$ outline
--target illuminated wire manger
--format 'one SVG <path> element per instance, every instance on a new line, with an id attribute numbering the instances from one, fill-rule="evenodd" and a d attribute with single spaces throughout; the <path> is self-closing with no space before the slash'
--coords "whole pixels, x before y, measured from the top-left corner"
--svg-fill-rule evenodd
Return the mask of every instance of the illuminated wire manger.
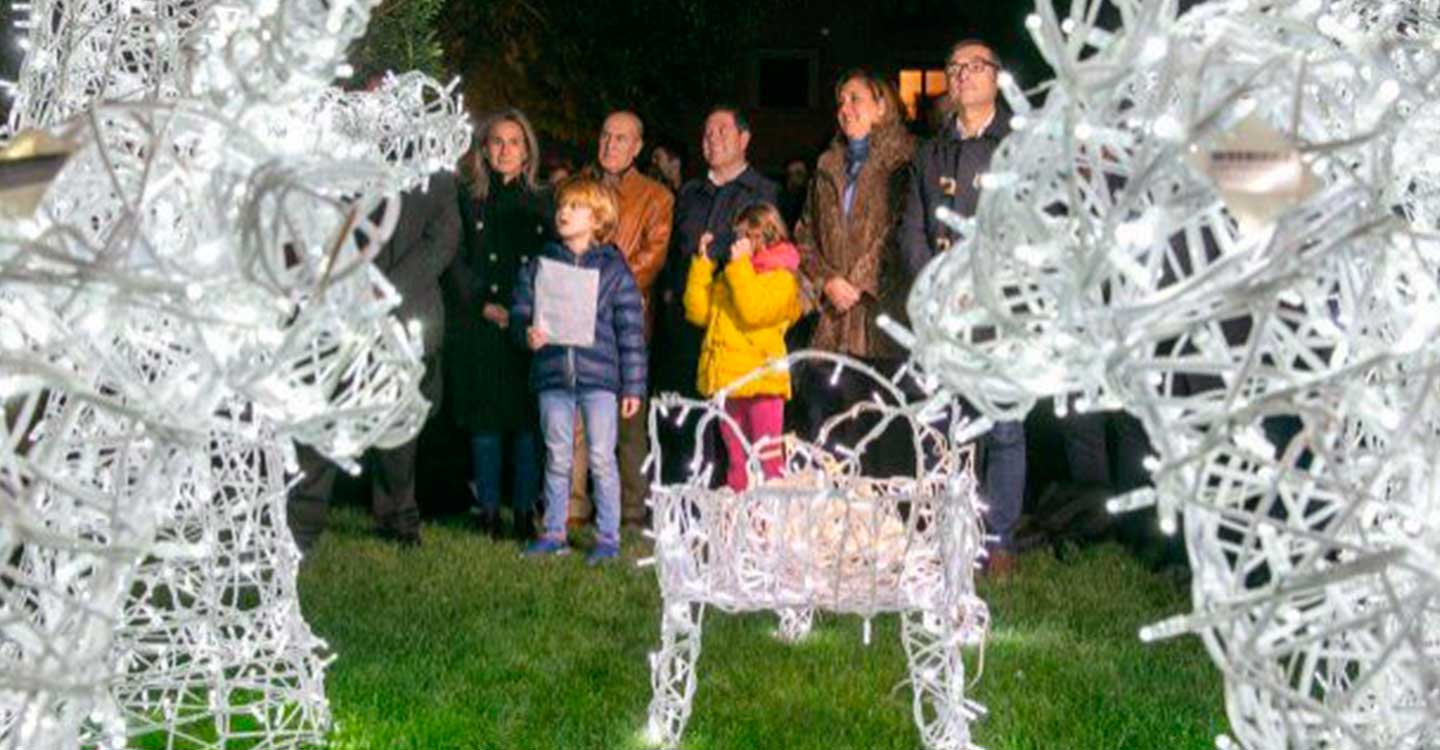
<path id="1" fill-rule="evenodd" d="M 886 612 L 902 613 L 902 636 L 909 661 L 916 721 L 927 749 L 958 750 L 971 747 L 968 725 L 984 711 L 967 697 L 962 647 L 982 643 L 988 628 L 988 609 L 975 593 L 973 575 L 983 544 L 970 438 L 986 426 L 964 423 L 953 401 L 943 394 L 909 404 L 899 385 L 905 374 L 890 380 L 862 363 L 838 355 L 802 351 L 749 374 L 706 402 L 667 394 L 654 400 L 650 411 L 651 459 L 658 467 L 664 454 L 657 437 L 661 419 L 697 417 L 695 446 L 706 431 L 722 423 L 737 427 L 724 412 L 725 397 L 751 380 L 795 364 L 852 369 L 875 382 L 877 396 L 825 421 L 813 444 L 792 435 L 784 437 L 784 475 L 761 482 L 761 459 L 779 447 L 771 439 L 745 444 L 750 481 L 745 492 L 710 488 L 711 470 L 697 446 L 687 479 L 673 484 L 654 483 L 651 493 L 656 564 L 663 601 L 661 650 L 651 655 L 653 693 L 647 734 L 669 748 L 679 743 L 692 707 L 705 606 L 729 612 L 777 611 L 781 621 L 779 636 L 789 641 L 805 637 L 817 609 L 867 618 Z M 882 478 L 864 476 L 868 454 L 899 431 L 907 433 L 911 465 L 904 475 Z"/>

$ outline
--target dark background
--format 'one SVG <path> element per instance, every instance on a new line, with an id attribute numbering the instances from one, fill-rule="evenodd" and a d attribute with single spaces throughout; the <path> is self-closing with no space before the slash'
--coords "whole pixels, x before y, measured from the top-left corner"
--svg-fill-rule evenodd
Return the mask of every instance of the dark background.
<path id="1" fill-rule="evenodd" d="M 578 160 L 589 159 L 602 117 L 615 108 L 634 108 L 646 122 L 648 143 L 670 143 L 685 150 L 687 175 L 700 174 L 698 143 L 704 115 L 720 101 L 745 108 L 753 123 L 751 162 L 773 173 L 791 158 L 812 161 L 835 130 L 833 88 L 836 77 L 854 66 L 866 66 L 898 79 L 901 70 L 939 71 L 951 42 L 968 36 L 991 39 L 1023 86 L 1043 81 L 1046 69 L 1029 43 L 1022 21 L 1034 5 L 1015 0 L 974 3 L 951 0 L 905 0 L 834 2 L 830 0 L 632 0 L 628 2 L 582 2 L 578 0 L 449 0 L 438 35 L 449 71 L 463 76 L 467 104 L 476 114 L 515 105 L 532 117 L 548 148 Z M 924 109 L 914 126 L 921 134 L 929 129 Z"/>

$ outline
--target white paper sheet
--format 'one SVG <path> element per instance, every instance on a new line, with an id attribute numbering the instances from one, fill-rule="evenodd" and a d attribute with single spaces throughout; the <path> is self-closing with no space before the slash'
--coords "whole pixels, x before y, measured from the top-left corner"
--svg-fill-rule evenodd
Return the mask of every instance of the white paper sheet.
<path id="1" fill-rule="evenodd" d="M 563 346 L 590 347 L 594 342 L 599 275 L 598 270 L 581 268 L 568 264 L 542 258 L 539 262 L 535 284 L 536 301 L 535 324 L 547 333 L 548 343 Z"/>

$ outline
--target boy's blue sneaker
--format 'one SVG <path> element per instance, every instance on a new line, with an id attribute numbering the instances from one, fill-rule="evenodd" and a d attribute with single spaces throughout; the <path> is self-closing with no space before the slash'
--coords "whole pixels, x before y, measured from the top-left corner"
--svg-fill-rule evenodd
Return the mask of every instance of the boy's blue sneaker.
<path id="1" fill-rule="evenodd" d="M 523 553 L 526 557 L 555 556 L 568 554 L 570 549 L 567 543 L 563 540 L 542 537 L 530 543 L 525 549 Z"/>
<path id="2" fill-rule="evenodd" d="M 597 566 L 607 561 L 618 558 L 620 553 L 618 542 L 603 542 L 597 544 L 588 555 L 586 561 L 587 565 L 592 566 Z"/>

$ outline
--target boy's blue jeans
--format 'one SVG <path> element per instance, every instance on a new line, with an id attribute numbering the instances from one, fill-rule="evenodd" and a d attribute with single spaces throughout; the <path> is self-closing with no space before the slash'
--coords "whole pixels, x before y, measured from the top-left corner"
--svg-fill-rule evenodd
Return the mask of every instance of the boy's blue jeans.
<path id="1" fill-rule="evenodd" d="M 611 391 L 550 389 L 539 392 L 540 419 L 546 448 L 544 536 L 561 541 L 565 538 L 574 448 L 574 421 L 577 408 L 582 416 L 588 449 L 589 469 L 594 485 L 598 532 L 597 541 L 601 543 L 619 542 L 620 488 L 617 453 L 619 415 L 617 395 Z"/>

